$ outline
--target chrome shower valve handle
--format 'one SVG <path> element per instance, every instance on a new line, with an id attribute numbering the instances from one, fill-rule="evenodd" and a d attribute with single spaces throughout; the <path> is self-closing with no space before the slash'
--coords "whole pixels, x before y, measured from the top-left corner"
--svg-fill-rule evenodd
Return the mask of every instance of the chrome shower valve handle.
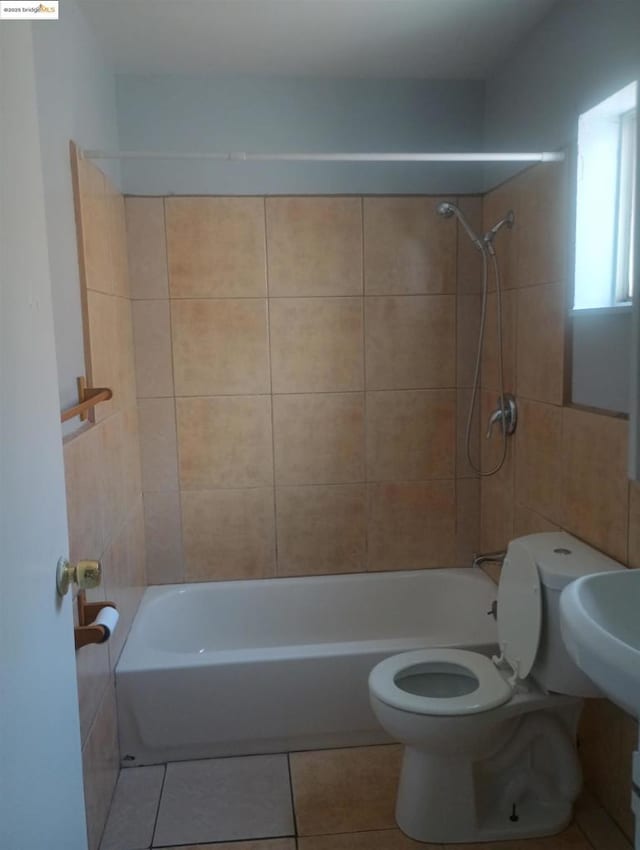
<path id="1" fill-rule="evenodd" d="M 517 405 L 515 397 L 511 394 L 504 394 L 504 396 L 498 398 L 498 406 L 490 416 L 486 433 L 486 439 L 490 439 L 492 435 L 494 425 L 499 422 L 507 436 L 514 433 L 517 423 Z"/>

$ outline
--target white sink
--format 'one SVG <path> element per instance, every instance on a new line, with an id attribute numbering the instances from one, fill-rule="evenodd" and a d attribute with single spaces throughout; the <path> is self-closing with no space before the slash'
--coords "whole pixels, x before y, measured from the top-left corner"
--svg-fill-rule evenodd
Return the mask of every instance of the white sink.
<path id="1" fill-rule="evenodd" d="M 569 584 L 562 592 L 560 602 L 562 636 L 571 657 L 589 678 L 614 702 L 627 712 L 640 717 L 640 569 L 624 569 L 585 576 Z"/>

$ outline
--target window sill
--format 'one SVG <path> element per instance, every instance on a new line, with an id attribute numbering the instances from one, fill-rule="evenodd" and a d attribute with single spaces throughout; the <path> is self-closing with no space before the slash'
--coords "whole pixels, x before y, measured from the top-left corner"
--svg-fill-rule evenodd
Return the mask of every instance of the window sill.
<path id="1" fill-rule="evenodd" d="M 589 308 L 572 308 L 569 312 L 570 317 L 581 316 L 598 315 L 602 316 L 607 315 L 621 315 L 630 314 L 632 310 L 632 303 L 628 302 L 620 305 L 608 306 Z"/>

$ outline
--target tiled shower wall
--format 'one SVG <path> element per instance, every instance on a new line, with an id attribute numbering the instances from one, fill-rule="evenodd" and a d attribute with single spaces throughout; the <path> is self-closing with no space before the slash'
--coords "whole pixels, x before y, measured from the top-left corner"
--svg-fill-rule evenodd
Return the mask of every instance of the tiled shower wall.
<path id="1" fill-rule="evenodd" d="M 479 311 L 480 271 L 476 253 L 466 240 L 458 240 L 456 223 L 436 217 L 434 197 L 192 197 L 126 198 L 149 582 L 157 583 L 467 565 L 478 540 L 479 484 L 463 457 L 462 422 L 469 394 Z M 464 197 L 459 203 L 480 227 L 481 199 Z"/>
<path id="2" fill-rule="evenodd" d="M 87 424 L 65 440 L 64 454 L 68 515 L 70 560 L 100 558 L 103 569 L 103 585 L 87 594 L 90 601 L 113 600 L 120 613 L 120 622 L 108 643 L 84 647 L 76 653 L 87 826 L 90 850 L 97 850 L 119 769 L 114 670 L 142 594 L 144 584 L 145 546 L 135 385 L 131 307 L 128 281 L 124 200 L 99 170 L 85 160 L 78 160 L 75 188 L 78 244 L 84 312 L 85 348 L 88 385 L 112 388 L 114 399 L 96 407 L 96 424 Z"/>
<path id="3" fill-rule="evenodd" d="M 533 168 L 486 196 L 484 205 L 485 229 L 495 223 L 510 207 L 516 211 L 516 227 L 499 235 L 498 254 L 504 278 L 505 389 L 518 395 L 519 422 L 502 471 L 481 481 L 481 547 L 486 551 L 504 548 L 514 536 L 562 528 L 631 567 L 640 566 L 640 486 L 627 480 L 627 420 L 570 406 L 566 393 L 569 366 L 565 355 L 568 330 L 566 320 L 572 294 L 565 256 L 569 218 L 563 166 L 546 165 Z M 588 784 L 629 836 L 633 821 L 630 809 L 631 752 L 637 744 L 637 723 L 606 700 L 586 701 L 580 738 L 580 751 Z M 494 407 L 499 386 L 493 319 L 487 328 L 488 344 L 482 370 L 483 423 Z M 483 463 L 487 469 L 499 458 L 499 439 L 483 444 Z M 495 292 L 490 296 L 489 317 L 495 308 Z"/>

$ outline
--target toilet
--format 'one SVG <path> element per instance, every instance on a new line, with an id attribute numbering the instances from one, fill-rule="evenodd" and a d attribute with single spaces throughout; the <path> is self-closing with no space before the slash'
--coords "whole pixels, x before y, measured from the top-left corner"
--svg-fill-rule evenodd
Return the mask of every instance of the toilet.
<path id="1" fill-rule="evenodd" d="M 507 840 L 555 834 L 571 821 L 573 803 L 581 789 L 581 770 L 574 741 L 583 698 L 602 695 L 570 659 L 560 636 L 559 599 L 562 589 L 574 579 L 587 574 L 624 568 L 565 532 L 532 534 L 510 542 L 498 586 L 497 615 L 499 654 L 491 657 L 480 652 L 449 648 L 426 648 L 389 657 L 374 667 L 368 681 L 373 712 L 387 733 L 405 746 L 396 806 L 396 820 L 402 831 L 415 840 L 436 843 L 458 843 Z"/>

